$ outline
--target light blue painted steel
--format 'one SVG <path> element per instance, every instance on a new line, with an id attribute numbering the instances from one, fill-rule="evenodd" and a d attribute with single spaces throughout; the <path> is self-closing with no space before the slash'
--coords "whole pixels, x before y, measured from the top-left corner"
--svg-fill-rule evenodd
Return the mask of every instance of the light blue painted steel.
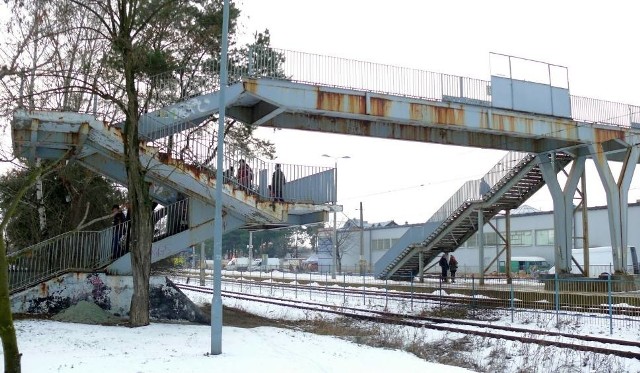
<path id="1" fill-rule="evenodd" d="M 571 256 L 573 245 L 573 217 L 574 211 L 573 198 L 577 189 L 577 185 L 584 171 L 586 157 L 582 156 L 574 160 L 568 177 L 563 190 L 560 186 L 557 176 L 557 170 L 549 155 L 538 155 L 540 169 L 552 197 L 554 206 L 554 219 L 555 265 L 558 273 L 566 274 L 571 273 Z"/>
<path id="2" fill-rule="evenodd" d="M 355 135 L 497 149 L 536 152 L 584 147 L 588 144 L 604 142 L 606 151 L 617 150 L 620 145 L 627 146 L 636 143 L 640 133 L 639 129 L 581 123 L 569 119 L 466 104 L 449 103 L 365 92 L 282 81 L 261 79 L 257 80 L 245 80 L 244 84 L 247 95 L 257 99 L 256 103 L 261 100 L 284 109 L 283 113 L 266 122 L 265 126 Z M 233 112 L 239 120 L 251 122 L 252 114 L 245 112 Z M 367 113 L 366 97 L 376 101 L 375 110 Z M 613 139 L 618 145 L 608 144 Z M 613 160 L 621 160 L 614 155 Z"/>
<path id="3" fill-rule="evenodd" d="M 415 261 L 419 252 L 424 252 L 425 262 L 432 262 L 440 253 L 454 251 L 467 238 L 481 227 L 480 223 L 474 225 L 475 213 L 480 210 L 484 215 L 481 222 L 491 218 L 501 210 L 515 208 L 544 185 L 535 155 L 526 153 L 509 153 L 481 179 L 465 183 L 428 221 L 434 223 L 438 226 L 423 239 L 408 244 L 401 239 L 377 262 L 375 275 L 379 278 L 406 279 L 411 274 L 416 274 L 419 266 Z M 560 153 L 555 161 L 558 165 L 556 172 L 565 166 L 571 159 L 568 155 Z"/>
<path id="4" fill-rule="evenodd" d="M 491 103 L 494 108 L 508 109 L 546 115 L 552 115 L 567 118 L 571 118 L 571 103 L 569 90 L 565 88 L 554 87 L 549 84 L 545 84 L 495 76 L 491 76 Z"/>
<path id="5" fill-rule="evenodd" d="M 592 144 L 590 147 L 595 165 L 605 190 L 607 198 L 607 207 L 609 218 L 609 227 L 611 239 L 612 253 L 614 268 L 615 273 L 626 273 L 627 269 L 626 262 L 626 250 L 628 239 L 627 235 L 628 229 L 628 195 L 631 181 L 640 156 L 640 150 L 637 146 L 626 149 L 625 156 L 618 183 L 615 179 L 608 163 L 607 155 L 602 152 L 602 146 L 598 144 Z"/>
<path id="6" fill-rule="evenodd" d="M 14 152 L 21 157 L 29 157 L 33 148 L 37 157 L 45 158 L 53 156 L 57 158 L 67 150 L 72 148 L 76 156 L 75 161 L 124 185 L 127 181 L 124 166 L 123 149 L 119 130 L 107 126 L 88 115 L 73 113 L 17 111 L 14 115 L 12 132 L 14 139 Z M 331 199 L 333 187 L 322 168 L 317 168 L 295 165 L 283 165 L 283 169 L 291 178 L 289 189 L 296 189 L 293 196 L 300 200 L 288 200 L 295 203 L 277 203 L 273 205 L 269 199 L 243 191 L 232 183 L 224 184 L 223 202 L 228 212 L 242 216 L 254 222 L 267 224 L 277 222 L 283 223 L 289 220 L 288 215 L 298 215 L 311 214 L 309 218 L 319 216 L 316 212 L 330 209 L 324 204 Z M 198 169 L 188 169 L 182 163 L 166 164 L 157 158 L 153 148 L 146 148 L 141 155 L 141 163 L 147 166 L 146 178 L 152 185 L 151 192 L 162 192 L 151 196 L 165 203 L 173 202 L 177 192 L 208 202 L 213 205 L 213 195 L 211 187 L 215 182 L 207 173 Z M 31 143 L 31 127 L 34 120 L 40 123 L 37 134 L 37 143 Z M 271 172 L 274 166 L 262 163 L 255 163 L 255 167 L 261 167 Z M 297 175 L 301 175 L 301 186 L 306 190 L 296 190 Z M 315 171 L 317 175 L 308 175 Z M 310 184 L 306 184 L 306 179 L 310 180 Z M 308 218 L 294 218 L 299 219 L 308 220 Z"/>
<path id="7" fill-rule="evenodd" d="M 331 169 L 287 182 L 284 186 L 283 193 L 284 200 L 301 201 L 309 202 L 316 201 L 331 202 L 336 200 L 335 175 L 335 169 Z"/>
<path id="8" fill-rule="evenodd" d="M 153 242 L 152 247 L 152 263 L 167 258 L 187 249 L 192 246 L 211 238 L 215 223 L 213 219 L 209 219 L 193 225 L 187 230 L 180 232 L 158 241 Z M 111 264 L 107 268 L 108 273 L 123 275 L 131 274 L 131 269 L 130 254 L 127 253 Z M 244 225 L 246 222 L 230 215 L 225 215 L 222 220 L 223 234 L 234 230 Z M 211 207 L 196 200 L 189 200 L 200 205 L 208 210 L 210 216 Z M 190 204 L 190 209 L 193 205 L 194 204 Z"/>
<path id="9" fill-rule="evenodd" d="M 402 264 L 401 261 L 407 257 L 411 251 L 414 251 L 427 236 L 434 232 L 441 222 L 427 222 L 422 225 L 411 227 L 404 235 L 397 240 L 394 244 L 374 265 L 374 273 L 377 278 L 380 278 L 386 276 L 390 267 L 394 266 L 396 267 Z"/>
<path id="10" fill-rule="evenodd" d="M 152 140 L 168 136 L 176 132 L 181 131 L 195 127 L 212 115 L 219 112 L 221 97 L 220 91 L 190 98 L 149 113 L 143 114 L 140 118 L 140 134 L 141 138 Z M 224 96 L 224 102 L 228 106 L 237 101 L 242 91 L 242 85 L 233 85 L 228 88 Z"/>

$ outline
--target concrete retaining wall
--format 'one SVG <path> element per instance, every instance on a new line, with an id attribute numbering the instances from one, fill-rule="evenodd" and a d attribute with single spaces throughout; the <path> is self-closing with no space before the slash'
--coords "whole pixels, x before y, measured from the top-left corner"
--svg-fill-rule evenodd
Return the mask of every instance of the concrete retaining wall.
<path id="1" fill-rule="evenodd" d="M 40 285 L 13 295 L 11 299 L 11 308 L 13 313 L 41 314 L 53 315 L 83 300 L 92 302 L 115 316 L 128 317 L 133 287 L 133 281 L 131 276 L 117 276 L 100 273 L 70 273 L 40 284 Z M 194 322 L 207 323 L 209 318 L 183 294 L 171 281 L 164 277 L 150 277 L 150 315 L 153 319 L 172 320 L 185 320 Z"/>

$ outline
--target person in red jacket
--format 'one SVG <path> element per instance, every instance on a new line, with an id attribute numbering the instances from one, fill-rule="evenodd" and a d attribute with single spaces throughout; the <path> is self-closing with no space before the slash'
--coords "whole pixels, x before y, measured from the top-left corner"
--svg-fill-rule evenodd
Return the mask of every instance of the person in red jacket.
<path id="1" fill-rule="evenodd" d="M 455 283 L 455 278 L 456 272 L 458 268 L 458 263 L 456 258 L 452 255 L 451 254 L 449 261 L 449 270 L 451 274 L 451 282 L 454 283 Z"/>

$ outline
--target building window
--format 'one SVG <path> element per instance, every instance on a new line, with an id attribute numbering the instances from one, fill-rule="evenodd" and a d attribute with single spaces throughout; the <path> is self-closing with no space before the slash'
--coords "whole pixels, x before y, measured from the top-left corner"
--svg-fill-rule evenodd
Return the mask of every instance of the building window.
<path id="1" fill-rule="evenodd" d="M 536 236 L 535 240 L 537 246 L 554 246 L 554 230 L 552 229 L 548 229 L 544 230 L 536 230 Z"/>
<path id="2" fill-rule="evenodd" d="M 498 243 L 498 237 L 497 233 L 493 232 L 487 232 L 489 233 L 484 233 L 484 241 L 485 239 L 484 245 L 487 246 L 496 246 Z"/>
<path id="3" fill-rule="evenodd" d="M 521 231 L 512 231 L 511 234 L 511 245 L 514 246 L 532 246 L 533 244 L 533 238 L 532 231 L 528 230 L 524 231 L 525 230 Z"/>
<path id="4" fill-rule="evenodd" d="M 392 239 L 390 238 L 385 238 L 381 239 L 372 239 L 371 244 L 372 250 L 387 250 L 391 248 L 398 240 L 397 238 Z"/>
<path id="5" fill-rule="evenodd" d="M 476 241 L 477 239 L 477 232 L 470 237 L 470 238 L 465 241 L 464 246 L 465 247 L 476 247 L 477 243 Z"/>

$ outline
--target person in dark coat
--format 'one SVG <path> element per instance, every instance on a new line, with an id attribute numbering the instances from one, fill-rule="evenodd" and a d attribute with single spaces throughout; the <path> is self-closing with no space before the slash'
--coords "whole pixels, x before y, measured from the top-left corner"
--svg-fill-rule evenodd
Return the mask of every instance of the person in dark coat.
<path id="1" fill-rule="evenodd" d="M 451 282 L 454 283 L 455 283 L 455 278 L 456 272 L 458 268 L 458 263 L 456 258 L 452 255 L 451 254 L 449 261 L 449 270 L 451 274 Z"/>
<path id="2" fill-rule="evenodd" d="M 113 229 L 112 242 L 112 256 L 113 260 L 114 260 L 121 256 L 121 248 L 120 242 L 122 237 L 124 233 L 124 228 L 125 216 L 121 210 L 119 205 L 115 204 L 112 207 L 113 220 L 112 225 Z"/>
<path id="3" fill-rule="evenodd" d="M 283 194 L 284 184 L 286 183 L 286 179 L 284 174 L 281 169 L 281 165 L 276 163 L 276 169 L 273 174 L 272 177 L 271 191 L 273 195 L 273 198 L 277 201 L 283 201 Z"/>
<path id="4" fill-rule="evenodd" d="M 440 259 L 439 261 L 439 265 L 441 268 L 441 279 L 443 282 L 447 282 L 447 275 L 449 268 L 448 254 L 444 253 Z"/>
<path id="5" fill-rule="evenodd" d="M 244 159 L 239 160 L 239 167 L 237 171 L 237 180 L 241 187 L 243 189 L 249 192 L 252 186 L 253 177 L 253 173 L 251 167 L 246 163 Z"/>

